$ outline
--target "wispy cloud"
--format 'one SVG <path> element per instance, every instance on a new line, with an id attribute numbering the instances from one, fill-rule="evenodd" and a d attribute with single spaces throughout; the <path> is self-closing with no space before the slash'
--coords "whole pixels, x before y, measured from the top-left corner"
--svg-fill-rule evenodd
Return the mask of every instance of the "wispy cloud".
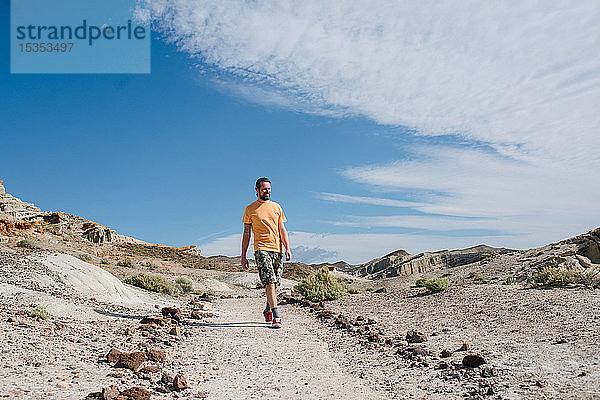
<path id="1" fill-rule="evenodd" d="M 358 204 L 366 204 L 393 207 L 411 207 L 413 208 L 423 206 L 424 203 L 415 202 L 400 200 L 382 198 L 359 196 L 355 196 L 335 193 L 321 192 L 316 194 L 317 198 L 328 201 Z"/>

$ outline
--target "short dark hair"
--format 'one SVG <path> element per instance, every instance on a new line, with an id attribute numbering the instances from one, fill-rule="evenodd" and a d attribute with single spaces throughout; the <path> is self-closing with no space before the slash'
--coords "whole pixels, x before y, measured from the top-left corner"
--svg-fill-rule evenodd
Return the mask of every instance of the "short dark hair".
<path id="1" fill-rule="evenodd" d="M 260 189 L 262 183 L 265 182 L 271 183 L 271 182 L 268 178 L 264 177 L 261 177 L 263 178 L 259 178 L 256 182 L 256 186 L 255 184 L 256 189 Z"/>

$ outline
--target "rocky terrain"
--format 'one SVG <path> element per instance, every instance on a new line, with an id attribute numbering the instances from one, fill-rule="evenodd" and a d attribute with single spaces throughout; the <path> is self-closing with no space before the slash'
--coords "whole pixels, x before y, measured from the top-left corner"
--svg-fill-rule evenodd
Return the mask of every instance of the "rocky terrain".
<path id="1" fill-rule="evenodd" d="M 600 228 L 579 236 L 536 249 L 518 251 L 478 246 L 468 249 L 410 255 L 401 249 L 356 267 L 343 262 L 311 266 L 299 263 L 287 264 L 281 299 L 285 328 L 274 331 L 262 322 L 263 294 L 255 271 L 241 269 L 238 258 L 204 257 L 193 245 L 180 248 L 143 242 L 86 219 L 61 212 L 43 211 L 6 193 L 0 184 L 0 397 L 21 399 L 168 399 L 172 398 L 249 399 L 271 397 L 341 399 L 600 399 L 600 291 Z M 301 298 L 291 290 L 297 281 L 323 265 L 357 289 L 337 300 L 317 304 Z M 191 287 L 169 295 L 150 292 L 123 282 L 141 271 L 174 283 L 184 278 Z M 436 291 L 418 283 L 439 278 L 448 284 Z"/>

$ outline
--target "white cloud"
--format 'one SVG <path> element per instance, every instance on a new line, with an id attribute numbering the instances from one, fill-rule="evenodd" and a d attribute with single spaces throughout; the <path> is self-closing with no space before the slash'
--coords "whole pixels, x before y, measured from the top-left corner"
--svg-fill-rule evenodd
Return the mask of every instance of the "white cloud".
<path id="1" fill-rule="evenodd" d="M 419 209 L 424 212 L 493 218 L 501 229 L 524 235 L 526 244 L 540 244 L 590 229 L 600 222 L 600 185 L 596 174 L 600 169 L 600 56 L 600 3 L 596 1 L 559 2 L 543 0 L 515 2 L 486 2 L 473 0 L 401 2 L 393 1 L 345 2 L 301 1 L 249 1 L 143 0 L 139 15 L 152 15 L 155 25 L 182 49 L 234 80 L 227 82 L 228 90 L 246 99 L 258 96 L 264 104 L 314 112 L 361 115 L 383 124 L 408 127 L 423 135 L 455 134 L 488 144 L 498 153 L 443 147 L 411 149 L 423 157 L 389 164 L 374 164 L 346 168 L 342 175 L 356 182 L 371 184 L 386 189 L 418 189 L 445 192 L 449 197 L 425 198 Z M 351 196 L 339 201 L 388 205 L 392 203 Z M 338 246 L 324 246 L 325 238 L 311 246 L 338 252 Z M 423 227 L 432 220 L 423 217 Z"/>
<path id="2" fill-rule="evenodd" d="M 322 192 L 316 194 L 317 198 L 324 200 L 337 202 L 359 204 L 367 204 L 392 207 L 413 207 L 422 206 L 423 203 L 399 200 L 382 198 L 346 195 L 335 193 Z"/>

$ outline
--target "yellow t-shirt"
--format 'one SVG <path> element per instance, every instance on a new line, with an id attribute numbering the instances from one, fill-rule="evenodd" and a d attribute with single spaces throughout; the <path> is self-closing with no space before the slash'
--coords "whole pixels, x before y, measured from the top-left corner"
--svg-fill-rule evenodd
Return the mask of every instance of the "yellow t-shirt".
<path id="1" fill-rule="evenodd" d="M 280 223 L 287 221 L 280 205 L 272 201 L 261 202 L 257 200 L 246 207 L 243 217 L 242 222 L 248 224 L 252 224 L 252 229 L 254 236 L 254 251 L 263 250 L 279 252 L 283 252 L 282 247 L 279 230 Z"/>

